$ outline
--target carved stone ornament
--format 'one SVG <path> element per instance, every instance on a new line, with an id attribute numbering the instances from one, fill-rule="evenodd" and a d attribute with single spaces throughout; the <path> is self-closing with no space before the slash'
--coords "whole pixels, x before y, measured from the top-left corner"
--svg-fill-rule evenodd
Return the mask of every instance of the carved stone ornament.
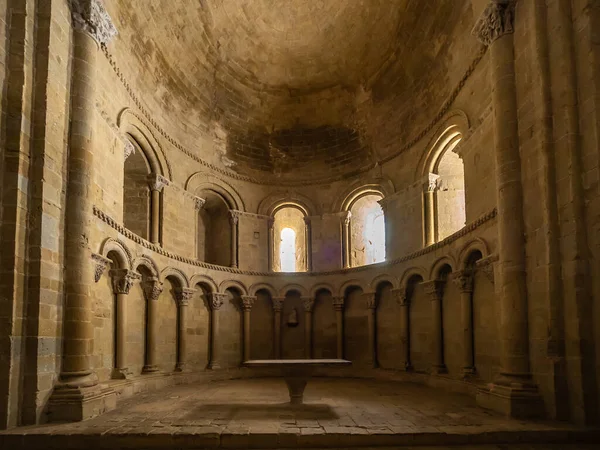
<path id="1" fill-rule="evenodd" d="M 303 301 L 304 309 L 307 312 L 312 312 L 314 305 L 314 299 L 310 298 L 303 298 L 302 301 Z"/>
<path id="2" fill-rule="evenodd" d="M 206 200 L 202 198 L 198 197 L 194 197 L 195 206 L 196 210 L 201 210 L 204 206 L 206 202 Z"/>
<path id="3" fill-rule="evenodd" d="M 345 301 L 344 297 L 333 297 L 333 306 L 335 310 L 342 310 L 344 306 Z"/>
<path id="4" fill-rule="evenodd" d="M 233 226 L 238 225 L 239 221 L 239 217 L 240 215 L 238 211 L 234 210 L 230 210 L 229 212 L 229 216 L 230 222 Z"/>
<path id="5" fill-rule="evenodd" d="M 363 295 L 366 301 L 367 308 L 370 309 L 376 309 L 377 305 L 377 296 L 375 292 L 371 292 L 373 293 L 363 293 Z"/>
<path id="6" fill-rule="evenodd" d="M 434 192 L 438 189 L 439 185 L 438 181 L 439 181 L 440 177 L 439 175 L 431 173 L 430 173 L 426 176 L 425 189 L 428 192 Z"/>
<path id="7" fill-rule="evenodd" d="M 92 258 L 94 265 L 94 279 L 97 283 L 101 278 L 103 274 L 106 269 L 112 262 L 111 260 L 102 256 L 98 254 L 92 253 Z"/>
<path id="8" fill-rule="evenodd" d="M 159 297 L 163 290 L 163 283 L 159 281 L 159 279 L 154 277 L 144 282 L 143 288 L 147 301 L 156 301 Z"/>
<path id="9" fill-rule="evenodd" d="M 488 46 L 501 37 L 514 32 L 513 24 L 515 4 L 514 0 L 496 0 L 490 2 L 478 20 L 472 32 L 482 43 Z"/>
<path id="10" fill-rule="evenodd" d="M 72 23 L 75 30 L 84 32 L 88 34 L 101 45 L 107 45 L 118 33 L 114 25 L 101 0 L 70 0 Z"/>
<path id="11" fill-rule="evenodd" d="M 351 220 L 352 214 L 350 211 L 346 211 L 342 216 L 342 221 L 345 226 L 347 226 L 349 225 Z"/>
<path id="12" fill-rule="evenodd" d="M 135 147 L 130 141 L 126 140 L 125 139 L 124 146 L 124 160 L 127 160 L 129 157 L 130 156 L 135 153 Z"/>
<path id="13" fill-rule="evenodd" d="M 406 289 L 393 289 L 392 292 L 393 297 L 396 301 L 396 302 L 402 306 L 405 306 L 407 303 Z"/>
<path id="14" fill-rule="evenodd" d="M 250 311 L 252 308 L 256 299 L 256 297 L 252 296 L 242 296 L 242 307 L 244 311 Z"/>
<path id="15" fill-rule="evenodd" d="M 113 290 L 115 294 L 128 294 L 135 281 L 139 280 L 141 278 L 140 274 L 130 270 L 126 269 L 113 269 L 110 271 L 111 279 L 112 277 Z"/>
<path id="16" fill-rule="evenodd" d="M 161 192 L 164 188 L 165 186 L 169 185 L 169 181 L 164 177 L 162 175 L 156 174 L 151 174 L 148 176 L 148 180 L 149 186 L 152 191 L 156 191 Z"/>
<path id="17" fill-rule="evenodd" d="M 295 327 L 299 325 L 297 309 L 294 306 L 294 309 L 293 307 L 288 315 L 286 323 L 288 327 Z"/>
<path id="18" fill-rule="evenodd" d="M 494 264 L 497 260 L 497 256 L 493 255 L 479 260 L 476 263 L 476 270 L 483 272 L 488 279 L 492 284 L 495 284 L 495 279 Z"/>
<path id="19" fill-rule="evenodd" d="M 195 289 L 185 288 L 180 288 L 175 291 L 176 295 L 176 298 L 179 306 L 188 306 L 190 301 L 193 296 L 195 292 Z"/>
<path id="20" fill-rule="evenodd" d="M 431 301 L 438 301 L 442 299 L 443 294 L 444 282 L 440 280 L 433 280 L 423 284 L 425 292 L 430 298 Z"/>
<path id="21" fill-rule="evenodd" d="M 281 312 L 283 308 L 284 299 L 282 298 L 272 298 L 272 300 L 273 310 L 276 312 Z"/>
<path id="22" fill-rule="evenodd" d="M 227 298 L 228 294 L 226 294 L 214 293 L 210 295 L 210 305 L 212 310 L 218 310 L 221 308 L 224 303 L 225 299 Z"/>
<path id="23" fill-rule="evenodd" d="M 464 270 L 454 274 L 452 279 L 453 281 L 459 289 L 461 293 L 469 293 L 473 291 L 473 275 L 470 271 Z"/>

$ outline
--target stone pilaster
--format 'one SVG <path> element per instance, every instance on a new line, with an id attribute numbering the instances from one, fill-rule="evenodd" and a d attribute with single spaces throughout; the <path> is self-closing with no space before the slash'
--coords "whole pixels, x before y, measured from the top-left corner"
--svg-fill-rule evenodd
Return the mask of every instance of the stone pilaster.
<path id="1" fill-rule="evenodd" d="M 178 313 L 179 315 L 177 340 L 178 338 L 177 357 L 177 361 L 175 370 L 180 372 L 185 370 L 187 359 L 187 315 L 189 302 L 195 293 L 195 289 L 185 288 L 176 289 L 176 298 L 178 306 Z"/>
<path id="2" fill-rule="evenodd" d="M 312 356 L 312 314 L 314 307 L 314 298 L 302 298 L 304 308 L 305 312 L 305 358 L 310 359 Z"/>
<path id="3" fill-rule="evenodd" d="M 251 310 L 257 298 L 253 296 L 242 296 L 243 320 L 243 333 L 244 331 L 243 340 L 243 360 L 245 361 L 250 360 L 251 346 Z"/>
<path id="4" fill-rule="evenodd" d="M 219 322 L 220 310 L 228 296 L 228 294 L 214 293 L 209 296 L 209 302 L 211 309 L 211 356 L 209 366 L 209 368 L 215 370 L 221 368 L 220 361 L 220 326 Z"/>
<path id="5" fill-rule="evenodd" d="M 146 355 L 145 362 L 142 373 L 151 373 L 158 372 L 157 360 L 156 355 L 157 350 L 156 345 L 156 338 L 158 331 L 158 312 L 157 310 L 159 297 L 163 290 L 163 283 L 157 278 L 153 277 L 143 281 L 143 286 L 146 303 L 147 313 L 146 336 Z"/>
<path id="6" fill-rule="evenodd" d="M 453 281 L 457 286 L 460 292 L 461 298 L 461 320 L 463 331 L 463 374 L 466 378 L 475 373 L 474 348 L 473 323 L 473 311 L 472 298 L 474 282 L 472 272 L 467 270 L 453 274 Z"/>
<path id="7" fill-rule="evenodd" d="M 274 313 L 274 353 L 276 359 L 281 359 L 282 355 L 281 350 L 281 320 L 283 305 L 285 298 L 272 298 L 273 309 Z"/>
<path id="8" fill-rule="evenodd" d="M 374 292 L 367 293 L 363 293 L 363 297 L 365 300 L 366 306 L 368 310 L 368 329 L 369 351 L 369 356 L 371 361 L 371 365 L 374 369 L 378 366 L 377 357 L 376 316 L 377 300 L 377 294 Z"/>
<path id="9" fill-rule="evenodd" d="M 497 190 L 499 269 L 500 324 L 502 348 L 502 373 L 489 388 L 480 390 L 477 397 L 479 404 L 512 416 L 539 416 L 541 412 L 541 398 L 530 373 L 528 315 L 525 256 L 525 231 L 523 209 L 516 84 L 515 79 L 515 54 L 513 28 L 515 1 L 499 0 L 489 3 L 473 30 L 473 34 L 489 47 L 492 96 L 494 115 L 495 161 Z"/>
<path id="10" fill-rule="evenodd" d="M 432 309 L 432 326 L 431 330 L 432 342 L 432 368 L 434 373 L 446 373 L 447 371 L 444 361 L 443 336 L 442 302 L 445 282 L 441 280 L 434 280 L 424 284 L 425 293 L 430 297 Z"/>
<path id="11" fill-rule="evenodd" d="M 343 359 L 344 353 L 344 327 L 343 316 L 344 304 L 345 300 L 344 297 L 333 297 L 333 306 L 335 311 L 336 317 L 336 355 L 338 359 Z"/>
<path id="12" fill-rule="evenodd" d="M 94 162 L 92 140 L 95 127 L 95 80 L 97 73 L 96 61 L 100 45 L 106 45 L 117 33 L 112 21 L 101 2 L 97 0 L 71 0 L 69 3 L 73 27 L 71 78 L 71 112 L 67 185 L 66 190 L 65 237 L 65 292 L 62 365 L 59 380 L 48 402 L 49 419 L 53 421 L 65 421 L 84 420 L 116 407 L 116 396 L 113 390 L 100 386 L 90 360 L 93 344 L 92 306 L 91 287 L 94 282 L 94 270 L 90 264 L 91 250 L 89 245 L 92 231 L 92 198 Z"/>

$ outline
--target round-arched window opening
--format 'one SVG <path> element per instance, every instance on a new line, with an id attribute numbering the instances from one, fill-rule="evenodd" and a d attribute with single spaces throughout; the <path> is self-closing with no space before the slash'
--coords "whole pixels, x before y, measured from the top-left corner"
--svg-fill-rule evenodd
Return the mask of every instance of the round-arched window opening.
<path id="1" fill-rule="evenodd" d="M 271 237 L 273 245 L 272 252 L 272 270 L 276 272 L 304 272 L 308 270 L 307 236 L 305 218 L 304 212 L 295 206 L 284 206 L 276 211 L 273 216 L 273 228 Z"/>
<path id="2" fill-rule="evenodd" d="M 381 197 L 377 195 L 366 195 L 356 200 L 350 209 L 351 216 L 350 235 L 351 250 L 350 254 L 352 267 L 374 264 L 385 261 L 386 254 L 385 243 L 385 221 L 383 209 L 379 203 Z"/>
<path id="3" fill-rule="evenodd" d="M 296 272 L 296 232 L 290 228 L 285 228 L 281 231 L 280 254 L 281 272 Z"/>

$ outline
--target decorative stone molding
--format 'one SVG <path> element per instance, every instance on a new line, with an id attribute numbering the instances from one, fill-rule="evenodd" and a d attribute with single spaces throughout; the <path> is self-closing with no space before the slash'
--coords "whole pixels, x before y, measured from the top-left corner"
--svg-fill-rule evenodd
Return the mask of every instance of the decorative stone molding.
<path id="1" fill-rule="evenodd" d="M 195 293 L 195 289 L 187 288 L 177 288 L 176 290 L 175 288 L 176 301 L 177 299 L 178 306 L 188 306 L 191 299 Z"/>
<path id="2" fill-rule="evenodd" d="M 304 309 L 307 312 L 312 312 L 314 307 L 314 299 L 310 298 L 302 298 Z"/>
<path id="3" fill-rule="evenodd" d="M 344 211 L 340 216 L 343 225 L 347 226 L 349 225 L 351 220 L 352 214 L 350 211 Z M 382 206 L 382 210 L 384 208 L 383 205 L 379 204 Z"/>
<path id="4" fill-rule="evenodd" d="M 281 312 L 283 308 L 284 300 L 286 299 L 282 298 L 272 298 L 272 304 L 274 312 Z"/>
<path id="5" fill-rule="evenodd" d="M 366 303 L 368 309 L 376 309 L 377 307 L 377 294 L 374 292 L 367 292 L 369 293 L 364 293 L 362 294 L 365 299 Z"/>
<path id="6" fill-rule="evenodd" d="M 128 294 L 135 281 L 141 279 L 141 275 L 136 272 L 126 269 L 113 269 L 109 272 L 112 280 L 113 292 L 116 294 Z"/>
<path id="7" fill-rule="evenodd" d="M 439 301 L 442 299 L 445 282 L 441 280 L 433 280 L 428 282 L 423 283 L 425 293 L 429 296 L 431 301 Z"/>
<path id="8" fill-rule="evenodd" d="M 90 35 L 98 44 L 105 45 L 109 43 L 118 33 L 111 19 L 104 6 L 100 0 L 70 0 L 71 13 L 73 28 L 78 31 L 84 32 Z"/>
<path id="9" fill-rule="evenodd" d="M 236 225 L 238 225 L 240 216 L 239 211 L 234 210 L 230 210 L 229 213 L 229 219 L 231 224 L 235 226 Z"/>
<path id="10" fill-rule="evenodd" d="M 345 301 L 344 297 L 333 297 L 333 306 L 335 310 L 342 310 L 344 307 Z"/>
<path id="11" fill-rule="evenodd" d="M 473 273 L 469 270 L 462 270 L 464 271 L 455 272 L 452 277 L 452 281 L 456 284 L 461 293 L 471 293 L 473 290 Z"/>
<path id="12" fill-rule="evenodd" d="M 195 207 L 196 210 L 202 210 L 206 202 L 206 200 L 202 198 L 198 197 L 194 197 Z"/>
<path id="13" fill-rule="evenodd" d="M 111 260 L 101 255 L 92 252 L 92 258 L 94 265 L 94 276 L 95 282 L 98 282 L 101 278 L 104 272 L 109 265 L 112 264 Z"/>
<path id="14" fill-rule="evenodd" d="M 406 306 L 407 304 L 407 300 L 406 289 L 395 289 L 391 291 L 393 297 L 398 304 L 402 306 Z"/>
<path id="15" fill-rule="evenodd" d="M 496 40 L 505 35 L 513 33 L 514 29 L 513 25 L 514 17 L 515 4 L 514 0 L 494 0 L 489 3 L 478 20 L 472 32 L 484 45 L 489 46 Z"/>
<path id="16" fill-rule="evenodd" d="M 215 311 L 220 309 L 224 303 L 228 296 L 228 294 L 216 293 L 212 293 L 214 294 L 210 294 L 209 298 L 210 304 L 211 309 Z"/>
<path id="17" fill-rule="evenodd" d="M 256 297 L 243 295 L 242 298 L 242 307 L 244 311 L 250 311 L 252 308 L 256 300 Z"/>
<path id="18" fill-rule="evenodd" d="M 157 301 L 164 288 L 163 284 L 157 277 L 153 277 L 143 282 L 143 288 L 145 296 L 147 301 Z"/>
<path id="19" fill-rule="evenodd" d="M 162 176 L 163 175 L 155 174 L 154 173 L 149 175 L 147 179 L 148 179 L 149 186 L 152 191 L 156 191 L 161 192 L 164 188 L 164 187 L 169 185 L 169 180 Z"/>
<path id="20" fill-rule="evenodd" d="M 93 210 L 94 215 L 109 226 L 127 238 L 142 246 L 159 254 L 177 261 L 191 265 L 208 269 L 237 274 L 242 274 L 266 277 L 282 276 L 280 273 L 269 272 L 247 271 L 229 267 L 215 265 L 189 258 L 170 252 L 159 246 L 151 243 L 132 232 L 117 222 L 110 216 L 95 206 L 94 205 Z M 497 210 L 494 209 L 457 232 L 441 241 L 420 250 L 396 259 L 382 263 L 377 264 L 377 267 L 390 267 L 419 257 L 426 254 L 434 252 L 444 247 L 469 234 L 478 228 L 497 217 Z M 363 266 L 333 271 L 315 272 L 309 275 L 316 276 L 356 273 L 371 270 L 373 265 Z M 306 276 L 306 273 L 289 273 L 285 275 L 291 277 L 300 276 Z"/>

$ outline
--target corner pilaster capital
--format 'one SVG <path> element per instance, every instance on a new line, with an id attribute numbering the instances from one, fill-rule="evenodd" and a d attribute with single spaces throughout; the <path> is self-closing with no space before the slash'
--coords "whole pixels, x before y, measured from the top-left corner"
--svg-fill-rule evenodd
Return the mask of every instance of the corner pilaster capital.
<path id="1" fill-rule="evenodd" d="M 112 262 L 111 260 L 101 255 L 92 252 L 92 259 L 94 266 L 94 279 L 97 283 L 101 278 L 107 267 L 109 267 Z"/>
<path id="2" fill-rule="evenodd" d="M 157 301 L 164 288 L 163 283 L 156 277 L 151 277 L 143 282 L 143 288 L 145 296 L 147 301 Z"/>
<path id="3" fill-rule="evenodd" d="M 480 40 L 484 45 L 489 46 L 495 41 L 506 34 L 510 34 L 514 32 L 514 22 L 515 0 L 492 0 L 486 7 L 482 14 L 477 21 L 473 29 L 472 34 Z"/>
<path id="4" fill-rule="evenodd" d="M 283 308 L 284 301 L 285 299 L 281 297 L 274 297 L 276 298 L 272 298 L 272 303 L 274 312 L 281 312 Z"/>
<path id="5" fill-rule="evenodd" d="M 475 270 L 483 272 L 488 279 L 492 284 L 495 284 L 495 264 L 498 260 L 498 255 L 491 255 L 481 259 L 476 262 L 475 266 Z"/>
<path id="6" fill-rule="evenodd" d="M 100 45 L 107 45 L 118 33 L 110 17 L 101 0 L 70 0 L 69 3 L 71 12 L 72 24 L 74 30 L 86 33 L 91 37 Z"/>
<path id="7" fill-rule="evenodd" d="M 473 290 L 473 272 L 470 270 L 464 270 L 456 272 L 452 275 L 452 280 L 458 288 L 461 293 L 471 293 Z"/>
<path id="8" fill-rule="evenodd" d="M 112 281 L 113 291 L 116 294 L 129 294 L 130 290 L 133 285 L 135 281 L 141 279 L 141 275 L 136 272 L 126 269 L 111 269 L 109 273 L 111 277 Z"/>
<path id="9" fill-rule="evenodd" d="M 423 283 L 424 291 L 429 297 L 431 301 L 439 301 L 442 299 L 445 282 L 442 280 L 434 280 Z"/>
<path id="10" fill-rule="evenodd" d="M 406 306 L 407 304 L 407 300 L 406 289 L 396 289 L 392 290 L 392 295 L 395 300 L 398 304 L 402 306 Z"/>
<path id="11" fill-rule="evenodd" d="M 345 302 L 345 301 L 344 297 L 333 297 L 333 304 L 334 310 L 339 311 L 343 310 Z"/>
<path id="12" fill-rule="evenodd" d="M 195 204 L 195 209 L 199 211 L 199 210 L 203 209 L 204 205 L 206 204 L 206 200 L 200 197 L 195 196 L 193 199 Z"/>
<path id="13" fill-rule="evenodd" d="M 242 299 L 242 307 L 244 311 L 250 311 L 252 308 L 256 300 L 256 296 L 249 296 L 245 295 L 241 297 Z"/>
<path id="14" fill-rule="evenodd" d="M 209 303 L 212 311 L 219 311 L 228 296 L 228 294 L 218 293 L 213 293 L 209 295 Z"/>
<path id="15" fill-rule="evenodd" d="M 165 186 L 169 185 L 169 181 L 166 178 L 159 174 L 158 174 L 153 173 L 148 176 L 147 181 L 148 179 L 149 186 L 152 191 L 156 191 L 161 192 L 164 188 Z"/>
<path id="16" fill-rule="evenodd" d="M 344 226 L 348 226 L 350 223 L 352 216 L 352 215 L 351 211 L 344 211 L 341 215 L 341 221 Z"/>
<path id="17" fill-rule="evenodd" d="M 425 177 L 424 181 L 423 182 L 424 191 L 427 192 L 433 192 L 437 191 L 439 187 L 439 183 L 440 175 L 439 175 L 432 173 L 428 173 Z"/>
<path id="18" fill-rule="evenodd" d="M 175 291 L 176 299 L 179 307 L 180 306 L 188 306 L 191 299 L 196 291 L 195 289 L 187 288 L 177 288 Z"/>
<path id="19" fill-rule="evenodd" d="M 125 161 L 133 154 L 135 154 L 135 146 L 129 140 L 125 140 L 124 143 L 124 161 Z"/>
<path id="20" fill-rule="evenodd" d="M 314 307 L 314 299 L 313 299 L 309 297 L 303 297 L 302 300 L 305 312 L 312 312 Z"/>
<path id="21" fill-rule="evenodd" d="M 373 310 L 377 308 L 377 294 L 374 292 L 367 292 L 362 294 L 363 298 L 365 299 L 366 305 L 368 309 Z"/>
<path id="22" fill-rule="evenodd" d="M 236 210 L 230 210 L 229 213 L 229 219 L 231 224 L 235 226 L 236 224 L 237 226 L 239 222 L 240 212 Z"/>

